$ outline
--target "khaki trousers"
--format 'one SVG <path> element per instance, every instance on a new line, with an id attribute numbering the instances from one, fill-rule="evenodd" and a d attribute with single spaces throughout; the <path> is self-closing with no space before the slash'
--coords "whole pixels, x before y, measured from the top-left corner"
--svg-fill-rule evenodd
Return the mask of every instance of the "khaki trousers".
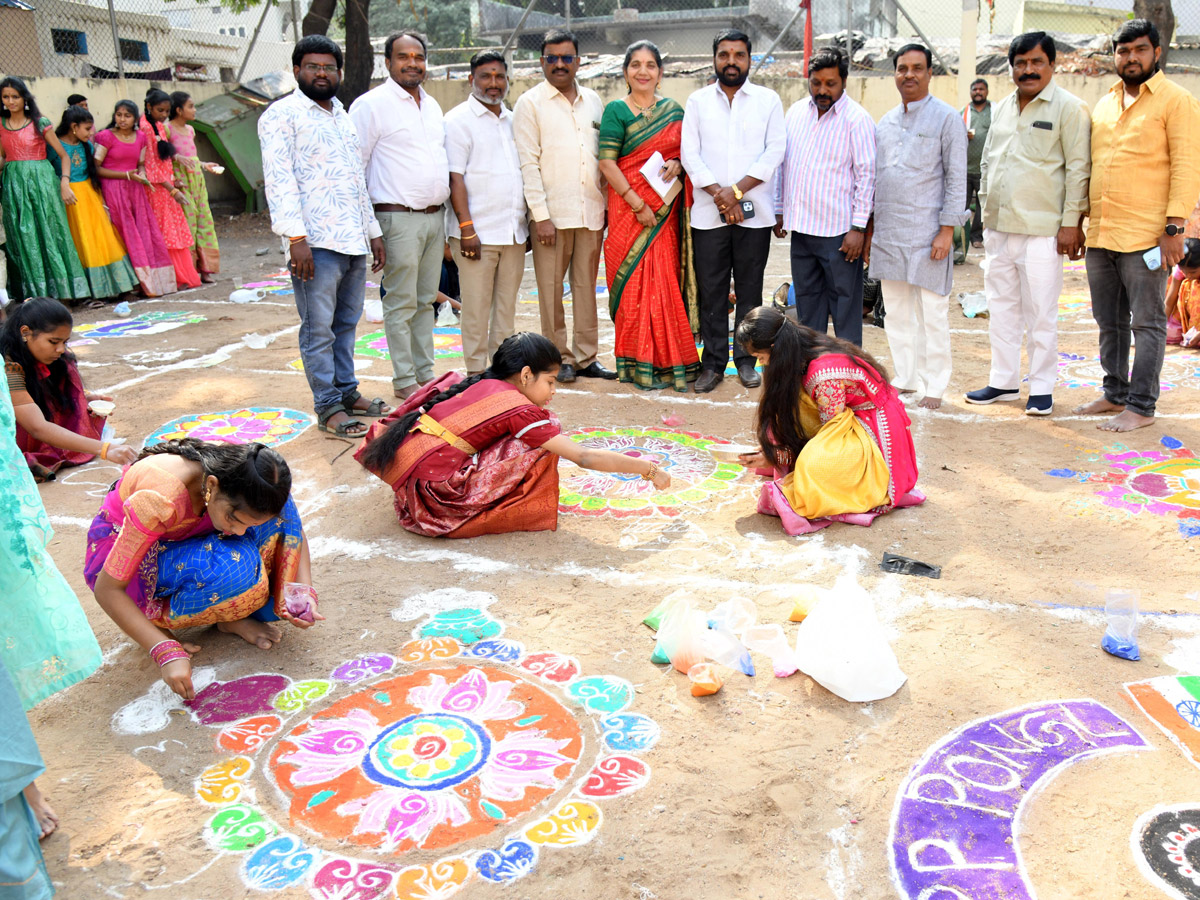
<path id="1" fill-rule="evenodd" d="M 542 334 L 552 340 L 562 355 L 564 363 L 583 369 L 596 360 L 598 345 L 598 326 L 596 302 L 596 285 L 603 242 L 603 231 L 578 228 L 557 230 L 554 247 L 543 246 L 533 237 L 533 260 L 537 285 Z M 568 346 L 563 301 L 563 281 L 569 274 L 572 300 L 573 344 Z"/>
<path id="2" fill-rule="evenodd" d="M 479 259 L 467 259 L 461 256 L 461 239 L 450 237 L 453 257 L 458 268 L 461 297 L 461 331 L 465 369 L 470 373 L 481 372 L 486 368 L 500 343 L 515 332 L 515 308 L 524 270 L 525 244 L 503 245 L 483 245 Z"/>
<path id="3" fill-rule="evenodd" d="M 376 213 L 386 247 L 386 262 L 382 277 L 384 329 L 393 370 L 393 389 L 398 390 L 431 380 L 434 375 L 433 329 L 435 320 L 434 304 L 440 279 L 444 247 L 444 217 L 441 213 L 433 214 L 397 212 Z"/>

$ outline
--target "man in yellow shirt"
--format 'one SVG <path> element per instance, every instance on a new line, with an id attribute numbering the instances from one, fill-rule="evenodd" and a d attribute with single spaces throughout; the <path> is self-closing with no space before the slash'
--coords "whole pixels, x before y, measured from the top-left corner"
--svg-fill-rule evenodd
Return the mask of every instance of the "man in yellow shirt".
<path id="1" fill-rule="evenodd" d="M 1167 80 L 1158 65 L 1162 54 L 1158 29 L 1144 18 L 1127 22 L 1114 37 L 1114 57 L 1120 81 L 1098 102 L 1092 116 L 1090 206 L 1086 261 L 1094 317 L 1099 327 L 1100 360 L 1104 369 L 1103 397 L 1075 409 L 1076 414 L 1119 413 L 1098 428 L 1123 433 L 1153 423 L 1165 348 L 1166 324 L 1164 301 L 1166 275 L 1184 254 L 1184 223 L 1200 195 L 1200 104 L 1186 90 Z M 1136 336 L 1136 352 L 1131 374 L 1129 364 L 1131 333 Z"/>

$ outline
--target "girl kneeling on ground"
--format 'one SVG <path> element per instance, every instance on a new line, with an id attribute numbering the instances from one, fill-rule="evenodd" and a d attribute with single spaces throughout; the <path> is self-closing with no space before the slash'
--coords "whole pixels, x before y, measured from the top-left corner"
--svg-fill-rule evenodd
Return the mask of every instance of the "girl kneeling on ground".
<path id="1" fill-rule="evenodd" d="M 485 372 L 465 378 L 450 372 L 413 394 L 403 405 L 373 426 L 355 456 L 366 468 L 393 486 L 398 521 L 408 531 L 428 536 L 471 537 L 483 534 L 552 530 L 557 528 L 558 457 L 597 471 L 638 475 L 665 491 L 671 478 L 650 460 L 582 446 L 563 434 L 557 417 L 545 408 L 554 396 L 562 356 L 551 341 L 538 334 L 522 332 L 503 340 Z"/>

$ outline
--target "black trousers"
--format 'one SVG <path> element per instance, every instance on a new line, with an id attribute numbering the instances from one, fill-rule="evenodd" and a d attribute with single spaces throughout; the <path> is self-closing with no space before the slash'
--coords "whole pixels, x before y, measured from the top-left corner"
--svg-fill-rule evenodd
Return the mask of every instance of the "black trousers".
<path id="1" fill-rule="evenodd" d="M 967 174 L 967 198 L 966 209 L 970 209 L 973 203 L 976 207 L 970 226 L 970 238 L 971 242 L 983 241 L 982 210 L 979 201 L 979 190 L 981 186 L 981 174 Z"/>
<path id="2" fill-rule="evenodd" d="M 860 346 L 862 342 L 863 286 L 863 262 L 861 256 L 853 262 L 848 262 L 840 250 L 845 235 L 822 237 L 791 232 L 791 271 L 796 300 L 798 322 L 824 334 L 832 315 L 836 336 Z"/>
<path id="3" fill-rule="evenodd" d="M 728 296 L 732 274 L 736 298 L 735 329 L 749 311 L 762 305 L 764 272 L 770 249 L 771 229 L 733 225 L 710 229 L 692 229 L 701 321 L 701 335 L 704 347 L 701 366 L 705 370 L 724 374 L 729 358 Z M 735 366 L 753 363 L 753 356 L 736 343 L 733 352 Z"/>

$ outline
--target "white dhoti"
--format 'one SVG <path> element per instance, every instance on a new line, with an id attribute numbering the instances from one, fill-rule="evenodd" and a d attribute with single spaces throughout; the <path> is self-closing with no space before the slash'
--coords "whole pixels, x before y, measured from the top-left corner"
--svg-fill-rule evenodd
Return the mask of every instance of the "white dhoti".
<path id="1" fill-rule="evenodd" d="M 1058 302 L 1063 283 L 1063 258 L 1057 251 L 1057 237 L 1023 235 L 986 229 L 984 235 L 986 257 L 985 288 L 989 314 L 989 332 L 991 348 L 991 368 L 988 385 L 999 390 L 1017 390 L 1020 382 L 1022 336 L 1026 337 L 1029 362 L 1029 395 L 1052 395 L 1057 375 L 1057 332 Z"/>
<path id="2" fill-rule="evenodd" d="M 948 297 L 906 282 L 884 279 L 881 283 L 886 312 L 885 331 L 890 349 L 893 372 L 892 385 L 901 390 L 922 391 L 924 396 L 940 400 L 948 386 L 952 368 L 948 311 Z"/>

